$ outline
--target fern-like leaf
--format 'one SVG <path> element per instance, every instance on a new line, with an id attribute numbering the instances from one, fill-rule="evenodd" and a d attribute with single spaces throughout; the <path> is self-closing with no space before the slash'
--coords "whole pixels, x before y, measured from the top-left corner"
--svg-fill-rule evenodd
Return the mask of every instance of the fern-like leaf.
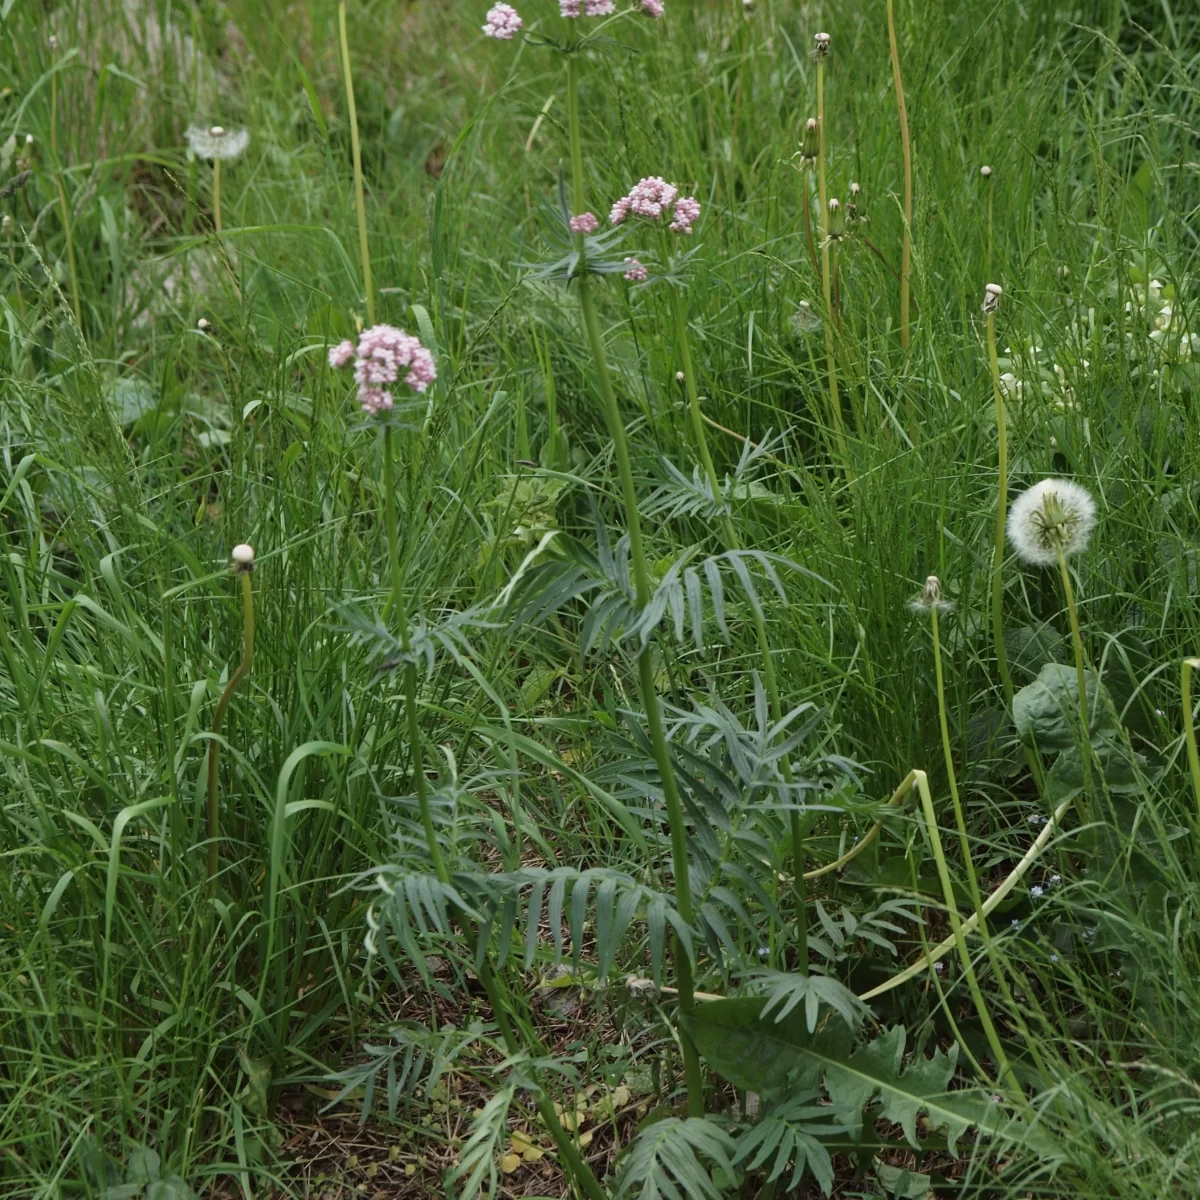
<path id="1" fill-rule="evenodd" d="M 845 1136 L 845 1127 L 831 1120 L 838 1112 L 827 1104 L 818 1104 L 820 1091 L 808 1091 L 791 1096 L 766 1108 L 755 1124 L 737 1137 L 734 1164 L 745 1164 L 747 1170 L 758 1170 L 769 1162 L 768 1182 L 776 1183 L 791 1164 L 793 1174 L 785 1189 L 788 1195 L 796 1190 L 806 1168 L 810 1171 L 825 1195 L 829 1195 L 833 1185 L 833 1169 L 830 1156 L 820 1139 Z"/>
<path id="2" fill-rule="evenodd" d="M 734 1174 L 731 1158 L 735 1146 L 729 1134 L 714 1122 L 700 1118 L 672 1118 L 657 1121 L 641 1131 L 627 1153 L 614 1195 L 614 1200 L 626 1200 L 633 1197 L 643 1200 L 719 1200 L 722 1193 L 712 1181 L 709 1164 L 718 1167 L 729 1178 Z"/>

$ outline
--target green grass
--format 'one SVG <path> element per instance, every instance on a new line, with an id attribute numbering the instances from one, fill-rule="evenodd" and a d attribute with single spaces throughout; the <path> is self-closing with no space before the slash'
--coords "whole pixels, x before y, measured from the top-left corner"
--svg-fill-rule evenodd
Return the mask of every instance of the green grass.
<path id="1" fill-rule="evenodd" d="M 8 1197 L 319 1194 L 344 1182 L 388 1195 L 464 1194 L 474 1160 L 486 1184 L 509 1127 L 538 1130 L 524 1086 L 534 1074 L 561 1104 L 590 1084 L 597 1172 L 641 1194 L 647 1140 L 622 1160 L 640 1118 L 684 1112 L 675 1000 L 628 997 L 620 979 L 652 974 L 644 916 L 654 894 L 671 904 L 670 856 L 630 641 L 585 649 L 586 595 L 533 622 L 522 607 L 489 608 L 545 532 L 560 533 L 521 581 L 541 588 L 567 548 L 626 533 L 611 441 L 575 285 L 532 279 L 529 264 L 555 260 L 559 177 L 571 188 L 564 56 L 532 42 L 485 40 L 481 2 L 351 6 L 348 15 L 377 318 L 418 333 L 435 352 L 440 379 L 399 439 L 398 530 L 408 608 L 434 625 L 456 611 L 484 613 L 457 656 L 441 647 L 417 697 L 438 832 L 464 903 L 405 947 L 391 886 L 430 867 L 415 812 L 402 671 L 378 669 L 397 630 L 353 638 L 354 614 L 379 615 L 391 590 L 379 439 L 324 353 L 366 322 L 336 5 L 95 3 L 8 7 L 1 27 L 0 206 L 0 524 L 0 1193 Z M 1001 283 L 1000 358 L 1025 386 L 1007 401 L 1011 494 L 1050 474 L 1090 488 L 1100 515 L 1090 550 L 1072 561 L 1086 651 L 1114 702 L 1113 738 L 1138 765 L 1087 796 L 1094 827 L 1081 831 L 1075 814 L 990 925 L 1008 995 L 974 938 L 976 971 L 1027 1100 L 1004 1099 L 1027 1132 L 1034 1112 L 1047 1140 L 960 1141 L 956 1157 L 930 1128 L 912 1155 L 892 1124 L 861 1150 L 829 1134 L 839 1195 L 883 1195 L 874 1160 L 931 1172 L 939 1195 L 1137 1197 L 1196 1194 L 1200 911 L 1196 809 L 1184 746 L 1178 669 L 1200 640 L 1200 178 L 1200 18 L 1185 2 L 896 0 L 914 160 L 913 345 L 900 353 L 899 288 L 887 264 L 900 265 L 902 166 L 883 0 L 846 5 L 669 1 L 666 21 L 622 20 L 580 60 L 584 196 L 599 216 L 641 176 L 662 174 L 702 201 L 687 281 L 688 335 L 718 474 L 734 471 L 746 443 L 770 443 L 730 510 L 742 546 L 778 556 L 787 605 L 754 573 L 785 709 L 809 702 L 822 714 L 792 760 L 813 784 L 806 851 L 810 870 L 846 852 L 911 768 L 926 770 L 963 915 L 972 908 L 949 801 L 928 626 L 905 605 L 936 572 L 956 608 L 942 623 L 949 732 L 980 888 L 991 891 L 1027 850 L 1046 807 L 1006 713 L 988 617 L 997 438 L 981 305 L 985 282 Z M 791 834 L 763 739 L 740 775 L 729 721 L 755 731 L 758 652 L 750 605 L 726 569 L 727 645 L 707 603 L 704 654 L 666 620 L 649 648 L 683 787 L 696 890 L 711 906 L 696 922 L 698 990 L 744 996 L 763 965 L 801 977 L 790 897 Z M 727 548 L 712 512 L 651 516 L 668 460 L 690 479 L 696 460 L 666 284 L 632 291 L 617 274 L 589 280 L 628 437 L 653 576 Z M 889 978 L 947 934 L 946 907 L 913 795 L 851 866 L 810 883 L 809 937 L 836 941 L 816 910 L 850 921 L 903 898 L 924 922 L 901 921 L 892 951 L 856 931 L 812 965 L 857 994 Z M 790 163 L 816 99 L 811 35 L 833 35 L 826 90 L 829 193 L 860 183 L 869 222 L 841 247 L 837 358 L 849 461 L 828 427 L 824 336 L 795 322 L 799 302 L 824 310 L 803 239 L 801 176 Z M 548 928 L 525 943 L 525 908 L 494 900 L 522 866 L 622 871 L 645 892 L 627 933 L 614 941 L 588 901 L 579 1014 L 552 1020 L 535 986 L 559 957 Z M 960 1046 L 955 1088 L 993 1087 L 994 1058 L 953 957 L 876 999 L 860 1040 L 899 1024 L 921 1053 Z M 322 1118 L 337 1073 L 453 1023 L 464 1046 L 448 1074 L 388 1115 L 387 1070 L 379 1075 L 361 1151 L 350 1148 L 361 1087 Z M 1006 559 L 1007 651 L 1018 690 L 1049 661 L 1075 666 L 1057 574 Z M 241 657 L 242 609 L 228 551 L 255 545 L 256 656 L 222 729 L 220 875 L 207 879 L 205 765 L 214 706 Z M 211 236 L 209 164 L 188 160 L 183 130 L 217 122 L 251 129 L 250 149 L 221 170 L 223 238 Z M 540 1066 L 507 1074 L 483 962 L 468 945 L 481 929 L 523 1051 L 570 1063 L 577 1085 Z M 513 1194 L 566 1194 L 549 1138 L 544 1160 L 500 1177 Z M 1174 308 L 1173 336 L 1155 343 L 1136 293 L 1152 276 Z M 553 0 L 523 0 L 525 24 L 564 37 Z M 630 1108 L 606 1123 L 595 1098 L 623 1085 Z M 729 1115 L 732 1092 L 709 1071 L 708 1112 Z M 645 226 L 634 226 L 615 256 L 656 249 Z M 767 1195 L 763 1171 L 748 1171 L 740 1195 Z M 987 186 L 994 198 L 994 265 L 988 273 Z M 288 1139 L 328 1126 L 333 1148 Z"/>

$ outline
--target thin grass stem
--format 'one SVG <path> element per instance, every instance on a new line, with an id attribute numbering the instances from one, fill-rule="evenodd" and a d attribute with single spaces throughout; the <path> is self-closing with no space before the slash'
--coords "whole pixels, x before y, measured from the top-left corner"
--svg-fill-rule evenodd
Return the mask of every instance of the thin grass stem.
<path id="1" fill-rule="evenodd" d="M 355 199 L 367 318 L 368 324 L 375 325 L 375 312 L 366 216 L 360 140 L 353 83 L 352 69 L 348 41 L 345 0 L 340 0 L 338 8 L 339 35 L 351 140 Z"/>
<path id="2" fill-rule="evenodd" d="M 891 62 L 899 116 L 904 172 L 903 220 L 900 280 L 900 327 L 902 351 L 907 352 L 910 340 L 910 295 L 913 180 L 911 146 L 894 15 L 894 0 L 887 0 L 886 8 Z"/>

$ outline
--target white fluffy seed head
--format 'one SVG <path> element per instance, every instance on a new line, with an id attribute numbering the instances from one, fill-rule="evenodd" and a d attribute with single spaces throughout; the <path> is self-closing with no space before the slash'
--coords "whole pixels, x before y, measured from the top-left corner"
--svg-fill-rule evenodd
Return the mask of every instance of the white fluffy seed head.
<path id="1" fill-rule="evenodd" d="M 249 143 L 250 138 L 249 131 L 245 129 L 234 130 L 215 125 L 207 128 L 191 127 L 185 131 L 185 136 L 191 151 L 196 157 L 211 160 L 236 158 L 244 152 Z"/>
<path id="2" fill-rule="evenodd" d="M 1052 566 L 1057 564 L 1059 549 L 1066 558 L 1079 553 L 1087 548 L 1095 524 L 1096 514 L 1095 502 L 1087 489 L 1071 481 L 1060 479 L 1045 479 L 1021 494 L 1013 503 L 1007 522 L 1008 537 L 1021 560 L 1031 565 Z"/>
<path id="3" fill-rule="evenodd" d="M 986 180 L 992 176 L 993 170 L 990 165 L 983 165 L 980 169 L 980 175 Z"/>
<path id="4" fill-rule="evenodd" d="M 235 546 L 232 551 L 231 556 L 235 568 L 241 571 L 251 570 L 254 566 L 255 552 L 251 545 L 243 543 Z"/>

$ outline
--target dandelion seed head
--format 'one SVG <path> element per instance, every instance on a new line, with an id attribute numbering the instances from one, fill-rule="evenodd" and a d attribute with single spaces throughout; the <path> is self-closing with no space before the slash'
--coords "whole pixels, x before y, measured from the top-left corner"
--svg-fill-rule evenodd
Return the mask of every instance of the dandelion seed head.
<path id="1" fill-rule="evenodd" d="M 197 320 L 197 328 L 202 332 L 207 331 L 210 327 L 210 323 L 206 318 L 202 317 Z"/>
<path id="2" fill-rule="evenodd" d="M 1066 558 L 1079 553 L 1087 548 L 1095 523 L 1095 504 L 1088 490 L 1072 481 L 1060 479 L 1045 479 L 1028 489 L 1015 500 L 1009 515 L 1007 527 L 1008 536 L 1020 558 L 1030 565 L 1051 566 L 1057 563 L 1059 550 Z"/>
<path id="3" fill-rule="evenodd" d="M 570 218 L 569 225 L 571 230 L 576 233 L 591 234 L 599 228 L 599 221 L 592 212 L 588 211 Z"/>
<path id="4" fill-rule="evenodd" d="M 648 278 L 648 269 L 635 257 L 626 257 L 624 261 L 626 268 L 624 275 L 625 281 L 636 283 L 645 282 Z"/>
<path id="5" fill-rule="evenodd" d="M 254 548 L 249 544 L 243 543 L 234 546 L 231 552 L 231 559 L 236 569 L 240 572 L 245 572 L 253 569 L 255 557 Z"/>
<path id="6" fill-rule="evenodd" d="M 198 127 L 189 127 L 185 134 L 190 150 L 196 157 L 211 160 L 230 160 L 239 157 L 247 147 L 251 138 L 247 129 L 230 130 L 218 125 L 214 125 L 206 129 Z"/>
<path id="7" fill-rule="evenodd" d="M 953 603 L 944 598 L 940 578 L 935 575 L 929 575 L 926 579 L 921 592 L 918 596 L 909 601 L 909 608 L 916 612 L 937 612 L 942 613 L 950 611 L 953 607 Z"/>

